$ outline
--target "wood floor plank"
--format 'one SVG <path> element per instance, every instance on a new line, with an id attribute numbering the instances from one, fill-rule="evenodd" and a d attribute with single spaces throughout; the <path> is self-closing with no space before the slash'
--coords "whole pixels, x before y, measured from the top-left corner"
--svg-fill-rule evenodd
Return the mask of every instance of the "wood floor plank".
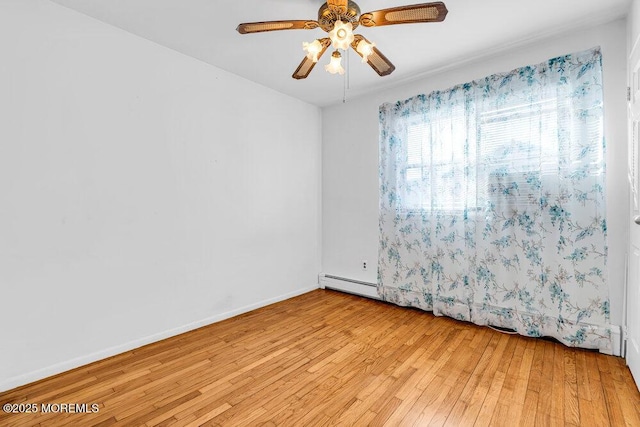
<path id="1" fill-rule="evenodd" d="M 454 416 L 447 420 L 447 424 L 452 425 L 457 422 L 461 425 L 472 425 L 475 421 L 479 414 L 489 390 L 492 380 L 497 370 L 500 358 L 506 347 L 508 337 L 496 334 L 492 334 L 493 336 L 489 344 L 486 348 L 476 366 L 471 378 L 467 383 L 456 405 L 458 408 L 454 407 Z"/>
<path id="2" fill-rule="evenodd" d="M 640 425 L 640 394 L 623 359 L 568 347 L 557 343 L 504 334 L 489 329 L 420 311 L 327 290 L 318 290 L 125 353 L 0 394 L 0 403 L 99 403 L 99 412 L 87 414 L 72 413 L 0 414 L 2 427 L 142 426 L 220 426 L 237 425 L 266 426 L 335 425 L 346 426 L 373 425 L 527 426 L 550 425 Z"/>
<path id="3" fill-rule="evenodd" d="M 580 419 L 578 395 L 577 382 L 576 361 L 575 352 L 568 348 L 563 349 L 564 357 L 564 405 L 565 409 L 564 414 L 564 420 L 566 424 L 580 425 Z"/>
<path id="4" fill-rule="evenodd" d="M 419 397 L 406 413 L 398 425 L 405 425 L 409 426 L 418 425 L 427 425 L 430 420 L 435 416 L 436 410 L 445 399 L 450 390 L 448 387 L 444 386 L 439 388 L 432 388 L 420 391 Z"/>
<path id="5" fill-rule="evenodd" d="M 520 419 L 519 423 L 521 427 L 534 426 L 536 425 L 536 419 L 537 407 L 539 396 L 539 392 L 535 391 L 531 389 L 527 389 L 522 410 L 522 416 Z"/>
<path id="6" fill-rule="evenodd" d="M 584 357 L 585 361 L 586 375 L 588 378 L 588 400 L 583 400 L 580 402 L 581 416 L 585 419 L 594 420 L 595 425 L 610 425 L 610 421 L 607 407 L 606 396 L 605 396 L 597 361 L 600 355 L 589 352 L 584 352 L 580 355 Z"/>
<path id="7" fill-rule="evenodd" d="M 509 336 L 505 350 L 500 356 L 499 361 L 499 365 L 493 376 L 478 416 L 474 425 L 481 426 L 489 426 L 496 412 L 499 412 L 503 409 L 499 407 L 499 400 L 507 375 L 509 369 L 514 358 L 514 352 L 519 341 L 511 339 L 514 337 Z"/>
<path id="8" fill-rule="evenodd" d="M 538 402 L 536 413 L 536 425 L 550 425 L 551 419 L 551 413 L 553 390 L 555 385 L 553 380 L 554 372 L 554 351 L 555 345 L 552 343 L 544 341 L 540 341 L 535 347 L 539 347 L 543 354 L 542 359 L 542 376 L 540 379 Z"/>

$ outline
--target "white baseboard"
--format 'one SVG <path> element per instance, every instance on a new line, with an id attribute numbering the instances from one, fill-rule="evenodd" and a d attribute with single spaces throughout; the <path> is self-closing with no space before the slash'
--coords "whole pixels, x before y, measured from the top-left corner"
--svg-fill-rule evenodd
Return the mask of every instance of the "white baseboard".
<path id="1" fill-rule="evenodd" d="M 623 339 L 621 331 L 621 327 L 618 325 L 611 325 L 611 337 L 612 345 L 611 352 L 604 351 L 600 351 L 601 353 L 616 356 L 622 357 L 622 339 Z"/>
<path id="2" fill-rule="evenodd" d="M 178 327 L 138 339 L 83 356 L 17 376 L 6 379 L 0 383 L 0 392 L 2 392 L 64 372 L 128 351 L 205 326 L 284 300 L 318 289 L 318 286 L 299 288 L 292 292 L 222 313 Z"/>
<path id="3" fill-rule="evenodd" d="M 319 274 L 319 283 L 321 288 L 326 288 L 345 292 L 374 299 L 380 300 L 380 297 L 377 292 L 377 289 L 375 284 L 329 275 L 323 274 Z"/>

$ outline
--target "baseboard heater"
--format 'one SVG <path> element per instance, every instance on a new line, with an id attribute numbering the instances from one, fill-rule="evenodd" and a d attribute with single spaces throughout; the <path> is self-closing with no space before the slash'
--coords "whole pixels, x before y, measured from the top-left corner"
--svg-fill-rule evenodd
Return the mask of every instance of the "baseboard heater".
<path id="1" fill-rule="evenodd" d="M 319 284 L 322 289 L 331 289 L 366 297 L 379 300 L 381 300 L 377 292 L 377 285 L 373 283 L 356 280 L 322 273 L 319 276 Z"/>

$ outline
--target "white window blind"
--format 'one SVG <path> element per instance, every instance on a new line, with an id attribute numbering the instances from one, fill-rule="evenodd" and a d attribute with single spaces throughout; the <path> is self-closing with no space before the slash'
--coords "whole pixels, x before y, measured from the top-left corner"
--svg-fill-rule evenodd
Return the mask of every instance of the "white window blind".
<path id="1" fill-rule="evenodd" d="M 543 181 L 546 189 L 553 188 L 561 168 L 559 158 L 574 159 L 579 162 L 589 151 L 589 141 L 582 147 L 574 145 L 564 147 L 562 143 L 563 134 L 557 129 L 575 128 L 584 133 L 583 123 L 574 125 L 562 122 L 575 120 L 571 115 L 562 113 L 566 108 L 554 97 L 516 105 L 509 105 L 484 111 L 478 109 L 470 120 L 464 108 L 458 107 L 439 117 L 437 113 L 407 117 L 407 139 L 404 167 L 399 169 L 404 185 L 405 192 L 402 196 L 402 207 L 408 210 L 459 211 L 465 210 L 472 211 L 482 209 L 490 203 L 509 209 L 525 208 L 529 205 L 540 203 L 540 198 L 530 196 L 541 192 Z M 593 158 L 593 165 L 602 165 L 602 159 Z M 563 156 L 561 150 L 571 149 L 567 156 Z M 592 174 L 602 173 L 602 170 L 591 170 Z"/>

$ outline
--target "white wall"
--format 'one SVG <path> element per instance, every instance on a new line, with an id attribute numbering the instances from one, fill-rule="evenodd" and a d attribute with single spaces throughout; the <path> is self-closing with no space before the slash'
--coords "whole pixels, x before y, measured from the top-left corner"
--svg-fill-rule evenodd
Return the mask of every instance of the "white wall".
<path id="1" fill-rule="evenodd" d="M 403 100 L 418 94 L 425 94 L 496 73 L 508 71 L 521 66 L 542 62 L 553 57 L 587 49 L 598 45 L 602 46 L 603 58 L 605 117 L 605 135 L 607 143 L 607 186 L 609 245 L 609 276 L 612 317 L 612 324 L 622 325 L 622 301 L 624 287 L 628 205 L 626 169 L 627 150 L 626 145 L 626 83 L 625 62 L 626 46 L 625 20 L 619 20 L 614 22 L 524 47 L 472 63 L 460 64 L 441 74 L 425 76 L 400 87 L 350 101 L 345 104 L 323 109 L 323 236 L 322 265 L 323 273 L 373 283 L 377 281 L 376 269 L 378 238 L 378 108 L 382 103 Z M 372 267 L 367 272 L 361 269 L 361 260 L 368 260 Z"/>
<path id="2" fill-rule="evenodd" d="M 0 4 L 0 292 L 0 391 L 318 287 L 317 274 L 320 269 L 320 228 L 321 114 L 318 108 L 283 95 L 44 0 L 3 0 Z"/>
<path id="3" fill-rule="evenodd" d="M 628 45 L 628 53 L 631 53 L 631 49 L 633 48 L 633 44 L 637 40 L 640 35 L 640 1 L 636 0 L 633 0 L 629 11 L 628 18 L 628 28 L 629 42 L 632 43 Z"/>

